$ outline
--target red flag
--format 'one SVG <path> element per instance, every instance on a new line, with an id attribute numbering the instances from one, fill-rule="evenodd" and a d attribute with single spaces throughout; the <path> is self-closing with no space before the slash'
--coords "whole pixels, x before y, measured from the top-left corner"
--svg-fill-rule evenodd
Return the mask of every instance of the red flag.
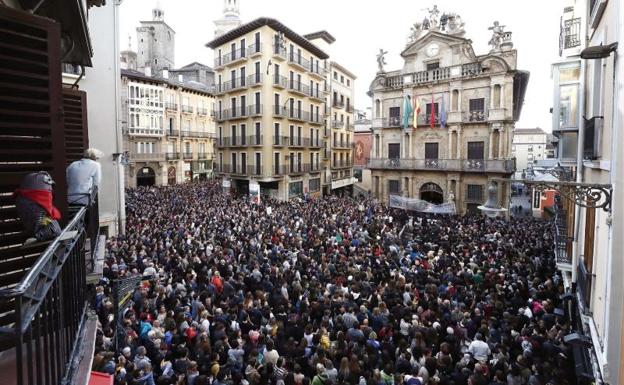
<path id="1" fill-rule="evenodd" d="M 432 93 L 431 107 L 430 120 L 430 127 L 433 128 L 434 128 L 435 124 L 435 111 L 434 98 Z"/>

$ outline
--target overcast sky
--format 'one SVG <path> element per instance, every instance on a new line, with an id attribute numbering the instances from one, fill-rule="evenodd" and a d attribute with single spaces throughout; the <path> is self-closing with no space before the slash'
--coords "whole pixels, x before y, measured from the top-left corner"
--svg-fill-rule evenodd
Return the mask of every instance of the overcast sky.
<path id="1" fill-rule="evenodd" d="M 331 52 L 332 60 L 339 62 L 357 76 L 355 102 L 355 108 L 365 109 L 371 106 L 371 101 L 366 92 L 377 71 L 376 54 L 380 47 L 388 51 L 386 71 L 398 69 L 403 65 L 399 53 L 404 49 L 411 24 L 422 20 L 427 8 L 436 3 L 441 11 L 459 13 L 465 23 L 466 37 L 472 40 L 476 55 L 487 53 L 491 32 L 487 29 L 496 19 L 513 33 L 514 48 L 518 49 L 518 68 L 531 72 L 529 84 L 521 117 L 515 127 L 539 127 L 551 132 L 551 120 L 549 109 L 552 104 L 552 82 L 550 78 L 550 64 L 558 58 L 559 19 L 563 6 L 562 0 L 439 0 L 435 1 L 405 0 L 362 1 L 356 0 L 239 0 L 241 4 L 241 20 L 247 22 L 262 16 L 275 18 L 301 34 L 327 29 L 336 39 Z M 180 67 L 195 60 L 213 66 L 213 52 L 204 45 L 214 37 L 214 20 L 221 17 L 224 0 L 159 0 L 165 14 L 165 20 L 176 32 L 175 66 Z M 151 10 L 158 0 L 124 0 L 120 8 L 120 37 L 122 50 L 128 46 L 128 35 L 132 40 L 132 47 L 136 49 L 136 28 L 141 20 L 151 20 Z"/>

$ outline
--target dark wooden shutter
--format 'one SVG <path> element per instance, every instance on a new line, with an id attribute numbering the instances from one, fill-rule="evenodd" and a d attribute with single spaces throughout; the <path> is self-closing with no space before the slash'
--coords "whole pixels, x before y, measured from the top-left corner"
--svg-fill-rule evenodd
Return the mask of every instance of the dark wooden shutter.
<path id="1" fill-rule="evenodd" d="M 36 260 L 46 245 L 24 249 L 20 246 L 27 237 L 22 231 L 22 226 L 18 219 L 12 194 L 27 173 L 44 170 L 49 172 L 56 182 L 54 203 L 62 212 L 66 212 L 66 197 L 64 136 L 60 114 L 62 97 L 61 92 L 60 26 L 53 21 L 0 5 L 0 289 L 14 286 Z M 9 308 L 10 304 L 0 304 L 0 326 L 6 326 L 14 318 Z"/>
<path id="2" fill-rule="evenodd" d="M 64 88 L 63 91 L 63 122 L 65 141 L 66 164 L 68 165 L 72 162 L 81 159 L 84 151 L 88 148 L 89 141 L 88 138 L 87 111 L 86 102 L 87 100 L 86 93 L 82 91 Z"/>

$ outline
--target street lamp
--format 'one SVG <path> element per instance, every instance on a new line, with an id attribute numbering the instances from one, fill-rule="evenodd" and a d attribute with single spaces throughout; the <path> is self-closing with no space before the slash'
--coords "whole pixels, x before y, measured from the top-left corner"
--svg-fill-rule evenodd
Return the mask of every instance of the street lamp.
<path id="1" fill-rule="evenodd" d="M 589 60 L 594 59 L 601 59 L 609 57 L 611 53 L 617 50 L 618 46 L 618 41 L 607 45 L 603 45 L 588 47 L 581 51 L 580 56 L 583 59 Z"/>

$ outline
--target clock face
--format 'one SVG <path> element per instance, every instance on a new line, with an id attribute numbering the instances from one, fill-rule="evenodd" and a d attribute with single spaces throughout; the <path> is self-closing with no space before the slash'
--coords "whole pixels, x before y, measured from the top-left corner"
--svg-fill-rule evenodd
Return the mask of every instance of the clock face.
<path id="1" fill-rule="evenodd" d="M 434 43 L 433 43 L 429 45 L 426 50 L 427 55 L 430 57 L 436 56 L 439 52 L 439 48 L 438 44 Z"/>

